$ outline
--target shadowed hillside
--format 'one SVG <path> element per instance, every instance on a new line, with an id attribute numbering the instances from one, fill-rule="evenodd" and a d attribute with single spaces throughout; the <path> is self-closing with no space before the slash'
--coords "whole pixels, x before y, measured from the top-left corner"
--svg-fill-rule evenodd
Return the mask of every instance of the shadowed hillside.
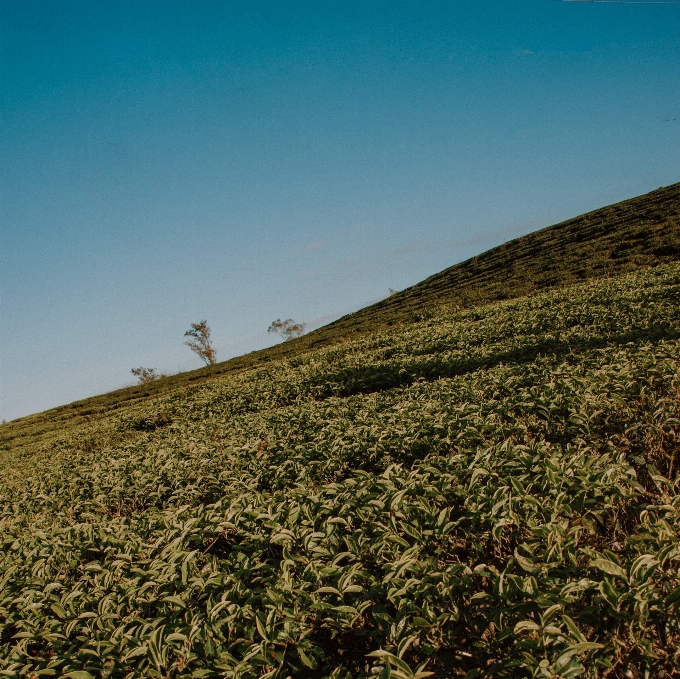
<path id="1" fill-rule="evenodd" d="M 551 287 L 567 285 L 595 277 L 611 276 L 645 266 L 651 266 L 680 258 L 680 182 L 620 203 L 600 209 L 510 241 L 432 276 L 396 295 L 341 319 L 310 335 L 308 340 L 319 343 L 327 341 L 342 332 L 372 331 L 378 326 L 410 321 L 420 311 L 439 304 L 452 304 L 467 308 L 498 300 L 533 294 Z"/>

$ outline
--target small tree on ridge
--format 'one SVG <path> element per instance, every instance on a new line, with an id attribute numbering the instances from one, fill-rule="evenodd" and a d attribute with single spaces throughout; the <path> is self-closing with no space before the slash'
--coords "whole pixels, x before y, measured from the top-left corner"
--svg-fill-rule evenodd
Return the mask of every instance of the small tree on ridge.
<path id="1" fill-rule="evenodd" d="M 207 325 L 207 321 L 203 320 L 199 323 L 191 323 L 191 330 L 185 332 L 185 337 L 190 337 L 191 339 L 185 342 L 207 365 L 212 365 L 216 363 L 216 350 L 212 347 L 210 339 L 210 329 Z"/>
<path id="2" fill-rule="evenodd" d="M 278 334 L 286 341 L 288 341 L 299 337 L 303 335 L 307 323 L 297 323 L 292 319 L 289 318 L 284 321 L 277 319 L 268 327 L 268 332 L 272 333 L 273 332 Z"/>
<path id="3" fill-rule="evenodd" d="M 137 377 L 140 384 L 145 384 L 154 381 L 158 380 L 161 376 L 155 368 L 148 368 L 140 367 L 138 368 L 131 369 L 131 373 Z"/>

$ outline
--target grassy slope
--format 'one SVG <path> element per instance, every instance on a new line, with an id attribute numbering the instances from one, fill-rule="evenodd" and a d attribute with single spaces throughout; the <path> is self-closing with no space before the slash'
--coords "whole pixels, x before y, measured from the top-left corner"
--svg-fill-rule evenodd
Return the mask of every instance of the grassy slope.
<path id="1" fill-rule="evenodd" d="M 401 323 L 311 352 L 307 350 L 251 369 L 201 375 L 201 381 L 177 381 L 156 390 L 119 392 L 107 410 L 105 401 L 86 403 L 93 412 L 58 428 L 57 410 L 2 427 L 26 428 L 0 462 L 0 528 L 4 537 L 0 575 L 0 669 L 8 673 L 88 671 L 92 676 L 240 676 L 363 677 L 371 670 L 367 653 L 382 648 L 402 656 L 412 668 L 427 659 L 438 676 L 631 676 L 679 672 L 680 496 L 677 491 L 680 345 L 680 263 L 468 309 L 426 280 L 419 297 L 431 297 L 425 314 L 414 303 Z M 645 246 L 653 264 L 676 235 L 677 221 L 665 245 Z M 391 307 L 378 305 L 365 311 L 375 328 Z M 498 248 L 478 260 L 500 257 Z"/>
<path id="2" fill-rule="evenodd" d="M 221 363 L 216 366 L 174 376 L 157 384 L 133 387 L 77 402 L 18 420 L 0 429 L 0 450 L 51 437 L 54 430 L 78 425 L 92 418 L 107 417 L 112 410 L 217 374 L 250 368 L 263 363 L 346 341 L 360 334 L 373 332 L 400 323 L 410 323 L 440 304 L 471 307 L 502 299 L 532 294 L 551 287 L 568 285 L 586 279 L 616 274 L 680 259 L 680 183 L 617 204 L 603 208 L 509 242 L 437 274 L 395 296 L 342 318 L 297 340 Z"/>

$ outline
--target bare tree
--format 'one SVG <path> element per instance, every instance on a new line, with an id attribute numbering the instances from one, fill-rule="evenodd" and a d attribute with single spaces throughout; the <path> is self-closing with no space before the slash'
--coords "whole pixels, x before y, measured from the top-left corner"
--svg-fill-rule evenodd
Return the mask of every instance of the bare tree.
<path id="1" fill-rule="evenodd" d="M 155 368 L 148 368 L 141 367 L 137 368 L 131 369 L 131 373 L 137 377 L 140 384 L 145 384 L 154 381 L 158 380 L 162 375 L 159 374 Z"/>
<path id="2" fill-rule="evenodd" d="M 185 342 L 207 365 L 212 365 L 216 363 L 216 350 L 212 347 L 210 339 L 210 329 L 207 325 L 207 321 L 203 320 L 199 323 L 191 323 L 191 330 L 185 332 L 185 336 L 193 338 Z"/>
<path id="3" fill-rule="evenodd" d="M 272 333 L 273 332 L 278 334 L 286 341 L 288 341 L 299 337 L 303 335 L 306 327 L 306 323 L 297 323 L 292 319 L 289 318 L 284 321 L 277 319 L 268 327 L 268 332 Z"/>

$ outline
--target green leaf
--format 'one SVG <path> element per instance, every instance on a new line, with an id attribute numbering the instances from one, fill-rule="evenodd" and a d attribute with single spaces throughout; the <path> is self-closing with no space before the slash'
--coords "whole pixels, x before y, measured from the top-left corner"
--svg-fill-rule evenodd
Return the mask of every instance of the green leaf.
<path id="1" fill-rule="evenodd" d="M 306 654 L 299 646 L 296 650 L 301 660 L 305 665 L 311 669 L 316 669 L 317 665 L 316 661 L 314 657 Z"/>
<path id="2" fill-rule="evenodd" d="M 599 588 L 602 594 L 607 601 L 613 609 L 618 609 L 618 597 L 616 592 L 607 580 L 604 580 L 600 583 Z"/>
<path id="3" fill-rule="evenodd" d="M 54 603 L 51 605 L 51 609 L 60 619 L 64 619 L 68 616 L 67 615 L 66 611 L 62 605 L 58 603 Z"/>
<path id="4" fill-rule="evenodd" d="M 358 593 L 362 592 L 364 588 L 358 585 L 350 585 L 343 590 L 343 593 Z"/>
<path id="5" fill-rule="evenodd" d="M 417 634 L 412 636 L 408 637 L 401 640 L 398 646 L 397 653 L 397 657 L 402 658 L 405 654 L 414 641 L 417 639 Z"/>
<path id="6" fill-rule="evenodd" d="M 514 630 L 515 634 L 526 631 L 535 631 L 540 629 L 540 626 L 534 622 L 525 620 L 519 622 L 515 625 Z"/>
<path id="7" fill-rule="evenodd" d="M 680 586 L 670 592 L 668 596 L 666 597 L 665 602 L 666 606 L 670 608 L 676 605 L 680 600 Z"/>
<path id="8" fill-rule="evenodd" d="M 334 594 L 339 595 L 341 594 L 339 590 L 333 587 L 321 587 L 316 590 L 315 593 L 330 593 Z"/>
<path id="9" fill-rule="evenodd" d="M 171 596 L 166 596 L 161 599 L 162 602 L 174 604 L 182 608 L 186 608 L 186 603 L 178 596 L 173 595 Z"/>
<path id="10" fill-rule="evenodd" d="M 398 671 L 394 673 L 399 677 L 399 671 L 403 673 L 410 678 L 413 674 L 407 663 L 390 652 L 381 649 L 367 654 L 367 657 L 375 657 L 380 658 L 396 667 Z"/>
<path id="11" fill-rule="evenodd" d="M 260 619 L 256 614 L 255 619 L 256 627 L 259 633 L 265 641 L 269 641 L 269 636 L 265 627 Z"/>
<path id="12" fill-rule="evenodd" d="M 479 477 L 484 475 L 488 475 L 488 471 L 483 468 L 476 468 L 473 472 L 470 479 L 468 486 L 471 488 Z"/>
<path id="13" fill-rule="evenodd" d="M 651 567 L 656 565 L 660 562 L 651 555 L 645 554 L 638 557 L 631 566 L 630 571 L 631 578 L 641 580 L 637 576 L 640 571 L 644 569 L 648 573 Z"/>
<path id="14" fill-rule="evenodd" d="M 592 560 L 589 565 L 591 567 L 596 568 L 608 574 L 620 577 L 627 581 L 627 574 L 621 567 L 611 561 L 604 559 L 598 558 Z"/>
<path id="15" fill-rule="evenodd" d="M 144 645 L 136 648 L 125 654 L 122 660 L 126 662 L 131 659 L 137 657 L 147 654 L 148 649 L 146 645 Z"/>
<path id="16" fill-rule="evenodd" d="M 576 654 L 591 650 L 604 648 L 604 645 L 596 643 L 586 642 L 571 646 L 556 659 L 555 665 L 558 669 L 562 667 Z"/>
<path id="17" fill-rule="evenodd" d="M 177 641 L 187 642 L 189 641 L 187 637 L 183 634 L 181 633 L 175 632 L 170 634 L 166 637 L 166 641 L 168 642 Z"/>
<path id="18" fill-rule="evenodd" d="M 566 614 L 562 616 L 562 617 L 567 627 L 573 636 L 581 643 L 585 642 L 585 638 L 582 634 L 578 627 L 573 620 Z"/>
<path id="19" fill-rule="evenodd" d="M 540 566 L 538 566 L 528 559 L 522 556 L 515 550 L 514 556 L 517 562 L 523 570 L 530 573 L 534 573 L 540 570 Z"/>
<path id="20" fill-rule="evenodd" d="M 76 670 L 74 671 L 70 671 L 63 676 L 73 679 L 95 679 L 89 672 L 82 670 Z"/>

